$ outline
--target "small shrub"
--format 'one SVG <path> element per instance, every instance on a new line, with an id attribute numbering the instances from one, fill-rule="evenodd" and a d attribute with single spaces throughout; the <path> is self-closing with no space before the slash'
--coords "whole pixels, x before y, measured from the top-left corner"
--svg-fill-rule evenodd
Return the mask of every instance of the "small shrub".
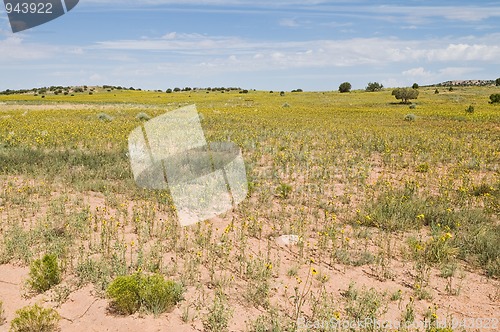
<path id="1" fill-rule="evenodd" d="M 219 291 L 217 291 L 212 305 L 209 309 L 209 311 L 203 323 L 205 331 L 210 331 L 219 332 L 228 331 L 228 327 L 229 321 L 232 316 L 232 311 L 228 305 L 224 295 Z"/>
<path id="2" fill-rule="evenodd" d="M 166 281 L 161 275 L 157 274 L 149 276 L 145 276 L 139 273 L 125 276 L 120 276 L 111 282 L 107 290 L 107 294 L 112 300 L 111 306 L 118 312 L 126 315 L 136 313 L 141 307 L 147 312 L 152 313 L 156 316 L 170 309 L 177 303 L 182 300 L 183 286 L 172 281 Z"/>
<path id="3" fill-rule="evenodd" d="M 280 96 L 285 96 L 285 92 L 283 91 L 281 91 L 280 94 Z"/>
<path id="4" fill-rule="evenodd" d="M 140 274 L 134 274 L 132 275 L 124 276 L 120 276 L 111 282 L 107 289 L 107 294 L 112 300 L 112 307 L 118 312 L 126 315 L 135 313 L 140 307 L 140 298 L 139 294 Z"/>
<path id="5" fill-rule="evenodd" d="M 418 165 L 415 170 L 416 172 L 421 173 L 425 173 L 429 171 L 429 165 L 427 163 L 423 163 L 423 164 Z"/>
<path id="6" fill-rule="evenodd" d="M 292 191 L 292 186 L 284 183 L 282 183 L 276 188 L 277 196 L 279 197 L 283 199 L 287 199 Z"/>
<path id="7" fill-rule="evenodd" d="M 166 281 L 160 274 L 156 274 L 148 277 L 143 277 L 141 281 L 140 294 L 141 303 L 147 311 L 152 313 L 156 316 L 170 309 L 182 300 L 183 292 L 183 286 L 170 280 Z"/>
<path id="8" fill-rule="evenodd" d="M 470 114 L 474 113 L 474 109 L 475 110 L 473 105 L 469 105 L 465 110 L 466 112 Z"/>
<path id="9" fill-rule="evenodd" d="M 450 92 L 454 90 L 452 86 L 450 86 L 448 90 L 449 92 L 450 90 Z"/>
<path id="10" fill-rule="evenodd" d="M 414 103 L 410 105 L 409 108 L 412 109 L 416 109 L 416 106 L 418 106 Z"/>
<path id="11" fill-rule="evenodd" d="M 415 82 L 412 86 L 413 89 L 418 89 L 419 87 L 420 86 L 416 83 Z"/>
<path id="12" fill-rule="evenodd" d="M 57 261 L 57 257 L 51 254 L 47 254 L 41 259 L 36 260 L 31 264 L 30 269 L 28 283 L 31 288 L 35 291 L 40 293 L 44 292 L 48 290 L 53 286 L 59 284 L 61 280 L 61 271 Z"/>
<path id="13" fill-rule="evenodd" d="M 141 112 L 137 114 L 135 118 L 141 121 L 147 121 L 151 119 L 151 115 L 150 117 L 147 113 Z"/>
<path id="14" fill-rule="evenodd" d="M 434 94 L 439 94 L 439 90 L 437 89 L 435 89 Z"/>
<path id="15" fill-rule="evenodd" d="M 106 122 L 109 122 L 113 120 L 113 119 L 114 118 L 109 115 L 105 113 L 99 113 L 97 116 L 99 120 Z"/>
<path id="16" fill-rule="evenodd" d="M 490 96 L 490 102 L 491 104 L 496 103 L 500 103 L 500 94 L 493 94 L 491 95 Z"/>
<path id="17" fill-rule="evenodd" d="M 285 103 L 281 106 L 284 108 L 288 108 L 291 106 L 287 103 Z"/>
<path id="18" fill-rule="evenodd" d="M 406 116 L 405 114 L 404 120 L 407 121 L 411 122 L 416 120 L 416 116 L 413 114 L 407 114 Z"/>
<path id="19" fill-rule="evenodd" d="M 16 316 L 11 323 L 10 332 L 45 332 L 60 331 L 58 325 L 60 318 L 59 314 L 53 308 L 44 308 L 36 304 L 32 306 L 27 306 L 16 311 Z"/>

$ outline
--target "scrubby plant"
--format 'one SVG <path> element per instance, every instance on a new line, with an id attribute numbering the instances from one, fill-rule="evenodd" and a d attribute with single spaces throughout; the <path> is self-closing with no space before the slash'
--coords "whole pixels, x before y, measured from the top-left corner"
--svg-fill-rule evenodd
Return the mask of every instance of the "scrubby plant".
<path id="1" fill-rule="evenodd" d="M 97 116 L 99 120 L 106 122 L 109 122 L 113 120 L 113 117 L 111 116 L 106 113 L 99 113 Z"/>
<path id="2" fill-rule="evenodd" d="M 470 114 L 474 113 L 475 109 L 473 105 L 469 105 L 465 110 L 466 112 Z"/>
<path id="3" fill-rule="evenodd" d="M 205 331 L 214 332 L 221 332 L 228 331 L 228 327 L 229 321 L 232 317 L 232 311 L 228 305 L 226 297 L 219 289 L 214 297 L 214 301 L 207 314 L 203 322 L 203 324 Z"/>
<path id="4" fill-rule="evenodd" d="M 182 295 L 184 291 L 182 285 L 169 280 L 165 280 L 161 275 L 157 274 L 146 276 L 138 272 L 131 275 L 119 276 L 111 282 L 107 289 L 107 296 L 112 300 L 111 307 L 120 313 L 125 315 L 132 314 L 142 308 L 147 312 L 152 313 L 156 316 L 170 309 L 182 299 Z"/>
<path id="5" fill-rule="evenodd" d="M 414 103 L 413 103 L 408 107 L 411 109 L 416 109 L 417 105 Z"/>
<path id="6" fill-rule="evenodd" d="M 496 103 L 500 103 L 500 94 L 496 93 L 498 94 L 494 94 L 490 95 L 490 102 L 491 104 Z"/>
<path id="7" fill-rule="evenodd" d="M 44 308 L 36 304 L 32 306 L 27 306 L 16 311 L 16 317 L 11 321 L 10 332 L 46 332 L 61 331 L 58 325 L 60 318 L 60 316 L 57 311 L 51 308 Z"/>
<path id="8" fill-rule="evenodd" d="M 58 261 L 56 256 L 52 254 L 45 254 L 42 259 L 35 260 L 30 267 L 29 278 L 27 282 L 31 289 L 37 292 L 41 293 L 46 291 L 55 285 L 59 284 L 61 280 L 61 270 L 59 266 Z"/>
<path id="9" fill-rule="evenodd" d="M 139 292 L 141 275 L 137 272 L 136 274 L 118 277 L 111 282 L 107 289 L 107 294 L 112 300 L 111 306 L 118 312 L 126 315 L 135 313 L 140 307 L 140 297 Z"/>
<path id="10" fill-rule="evenodd" d="M 404 120 L 407 121 L 411 122 L 416 120 L 416 116 L 413 114 L 407 114 L 406 116 L 405 114 Z"/>
<path id="11" fill-rule="evenodd" d="M 141 112 L 137 114 L 135 118 L 141 121 L 147 121 L 151 119 L 151 115 L 150 117 L 147 113 Z"/>
<path id="12" fill-rule="evenodd" d="M 162 275 L 157 274 L 148 276 L 142 278 L 140 283 L 139 296 L 142 304 L 147 312 L 153 313 L 156 316 L 167 311 L 174 306 L 180 301 L 182 300 L 184 291 L 182 285 L 170 280 L 166 281 Z"/>
<path id="13" fill-rule="evenodd" d="M 288 184 L 282 183 L 276 187 L 276 195 L 281 198 L 284 199 L 288 198 L 290 195 L 292 191 L 292 186 Z"/>
<path id="14" fill-rule="evenodd" d="M 416 168 L 415 171 L 419 173 L 427 173 L 429 170 L 429 165 L 426 163 L 421 163 L 423 164 L 419 164 Z"/>
<path id="15" fill-rule="evenodd" d="M 419 87 L 420 86 L 416 83 L 415 82 L 412 86 L 413 89 L 418 89 Z"/>
<path id="16" fill-rule="evenodd" d="M 439 90 L 436 88 L 434 92 L 434 94 L 439 94 Z"/>

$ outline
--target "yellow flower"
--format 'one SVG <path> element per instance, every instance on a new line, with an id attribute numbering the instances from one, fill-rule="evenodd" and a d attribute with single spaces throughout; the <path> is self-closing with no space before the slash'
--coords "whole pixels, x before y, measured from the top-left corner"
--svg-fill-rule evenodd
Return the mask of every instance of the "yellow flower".
<path id="1" fill-rule="evenodd" d="M 315 268 L 311 268 L 311 271 L 312 275 L 316 275 L 318 273 L 316 269 Z"/>
<path id="2" fill-rule="evenodd" d="M 420 219 L 418 220 L 423 219 L 425 218 L 425 215 L 423 214 L 419 214 L 418 216 L 417 214 L 417 219 Z"/>
<path id="3" fill-rule="evenodd" d="M 272 263 L 268 263 L 266 266 L 267 271 L 268 270 L 271 270 L 273 266 L 272 267 Z"/>

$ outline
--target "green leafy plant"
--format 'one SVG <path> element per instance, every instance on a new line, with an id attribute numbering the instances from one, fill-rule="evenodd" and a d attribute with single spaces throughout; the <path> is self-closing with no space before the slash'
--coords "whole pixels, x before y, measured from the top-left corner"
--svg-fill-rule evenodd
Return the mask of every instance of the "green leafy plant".
<path id="1" fill-rule="evenodd" d="M 59 314 L 53 308 L 44 308 L 36 304 L 32 306 L 27 306 L 16 311 L 16 316 L 11 323 L 10 332 L 51 332 L 60 330 L 58 326 L 60 318 Z"/>
<path id="2" fill-rule="evenodd" d="M 136 273 L 136 274 L 118 277 L 111 282 L 107 289 L 107 294 L 112 300 L 111 306 L 118 312 L 126 315 L 135 313 L 140 307 L 140 298 L 139 294 L 140 274 Z"/>
<path id="3" fill-rule="evenodd" d="M 469 105 L 465 110 L 466 112 L 470 114 L 474 113 L 475 109 L 473 105 Z"/>
<path id="4" fill-rule="evenodd" d="M 225 296 L 221 291 L 217 291 L 212 305 L 209 309 L 209 311 L 203 323 L 204 329 L 211 332 L 219 332 L 228 331 L 228 327 L 229 321 L 232 317 L 232 311 L 227 304 L 227 300 Z"/>
<path id="5" fill-rule="evenodd" d="M 182 300 L 183 292 L 184 291 L 182 285 L 170 280 L 166 281 L 160 274 L 156 274 L 151 276 L 143 277 L 141 280 L 139 292 L 141 303 L 147 311 L 152 313 L 156 316 L 171 309 L 177 303 Z"/>
<path id="6" fill-rule="evenodd" d="M 276 189 L 276 195 L 281 198 L 284 199 L 288 198 L 290 195 L 292 191 L 292 186 L 284 183 L 281 183 Z"/>
<path id="7" fill-rule="evenodd" d="M 28 283 L 31 289 L 37 292 L 41 293 L 46 291 L 55 285 L 59 284 L 61 280 L 61 270 L 59 266 L 58 261 L 56 256 L 52 254 L 45 254 L 42 259 L 35 260 L 31 265 L 30 268 Z"/>
<path id="8" fill-rule="evenodd" d="M 182 299 L 183 289 L 182 285 L 169 280 L 168 282 L 161 275 L 157 274 L 149 276 L 142 275 L 138 272 L 134 274 L 116 277 L 110 284 L 107 289 L 107 295 L 112 301 L 111 306 L 118 312 L 125 315 L 132 314 L 142 308 L 147 312 L 152 313 L 156 316 L 170 309 Z"/>
<path id="9" fill-rule="evenodd" d="M 500 103 L 500 94 L 496 93 L 498 94 L 494 94 L 490 95 L 490 103 Z"/>

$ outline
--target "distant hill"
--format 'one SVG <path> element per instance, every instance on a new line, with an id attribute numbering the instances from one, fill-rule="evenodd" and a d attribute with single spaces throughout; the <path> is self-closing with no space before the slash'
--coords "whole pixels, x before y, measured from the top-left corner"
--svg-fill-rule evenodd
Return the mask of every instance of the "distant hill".
<path id="1" fill-rule="evenodd" d="M 452 81 L 446 81 L 441 83 L 430 85 L 427 86 L 431 87 L 439 87 L 460 86 L 490 86 L 495 85 L 495 80 L 450 80 Z"/>

